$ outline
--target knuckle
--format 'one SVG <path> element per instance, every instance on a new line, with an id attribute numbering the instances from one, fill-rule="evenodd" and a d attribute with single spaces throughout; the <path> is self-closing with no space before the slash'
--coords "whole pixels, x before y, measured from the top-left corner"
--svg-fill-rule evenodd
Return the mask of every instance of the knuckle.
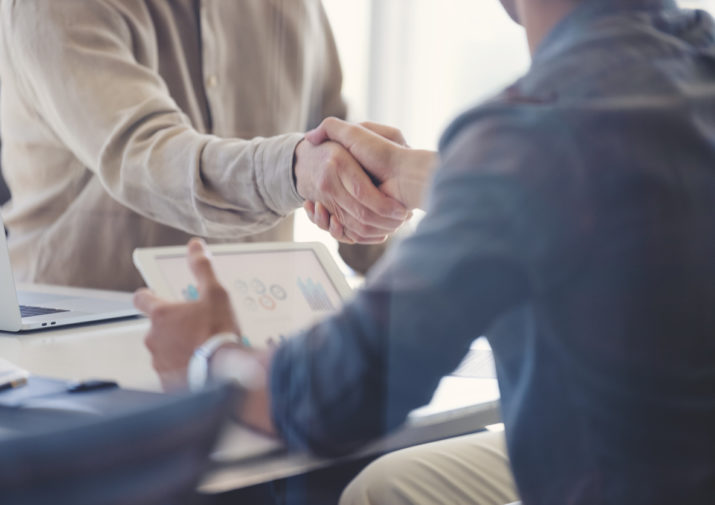
<path id="1" fill-rule="evenodd" d="M 348 231 L 354 235 L 364 236 L 370 234 L 371 227 L 368 226 L 358 221 L 352 220 L 346 227 L 346 232 Z"/>
<path id="2" fill-rule="evenodd" d="M 386 216 L 390 216 L 394 210 L 394 208 L 391 200 L 387 198 L 383 198 L 379 204 L 378 208 L 381 215 Z"/>
<path id="3" fill-rule="evenodd" d="M 386 166 L 390 166 L 392 162 L 391 161 L 393 157 L 393 149 L 394 145 L 384 144 L 380 144 L 374 147 L 376 151 L 378 159 L 381 159 Z"/>
<path id="4" fill-rule="evenodd" d="M 345 213 L 343 209 L 339 206 L 335 206 L 334 217 L 338 222 L 342 224 L 346 221 Z"/>
<path id="5" fill-rule="evenodd" d="M 364 223 L 370 218 L 370 214 L 369 210 L 365 207 L 363 206 L 359 206 L 356 211 L 357 217 L 360 223 Z"/>
<path id="6" fill-rule="evenodd" d="M 322 121 L 322 126 L 327 127 L 333 127 L 337 124 L 339 120 L 334 116 L 330 116 L 326 118 Z"/>

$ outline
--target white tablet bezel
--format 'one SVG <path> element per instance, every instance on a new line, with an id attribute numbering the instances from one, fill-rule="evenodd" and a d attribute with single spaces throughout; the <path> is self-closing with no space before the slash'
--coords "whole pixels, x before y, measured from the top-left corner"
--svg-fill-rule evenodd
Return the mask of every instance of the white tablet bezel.
<path id="1" fill-rule="evenodd" d="M 343 301 L 347 300 L 352 296 L 352 291 L 344 275 L 340 270 L 334 259 L 324 244 L 316 242 L 254 242 L 252 243 L 215 244 L 208 246 L 209 251 L 213 254 L 249 253 L 287 251 L 312 251 Z M 158 295 L 164 298 L 176 301 L 180 301 L 167 283 L 158 265 L 158 260 L 167 257 L 187 257 L 187 246 L 169 246 L 167 247 L 145 248 L 134 249 L 133 261 L 147 285 Z M 219 282 L 222 277 L 222 272 L 216 272 Z"/>

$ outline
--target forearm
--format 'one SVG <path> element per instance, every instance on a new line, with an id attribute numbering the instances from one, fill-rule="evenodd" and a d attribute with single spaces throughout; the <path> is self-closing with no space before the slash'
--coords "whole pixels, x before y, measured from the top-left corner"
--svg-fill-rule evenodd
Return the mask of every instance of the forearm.
<path id="1" fill-rule="evenodd" d="M 126 134 L 120 133 L 109 138 L 96 160 L 89 160 L 108 193 L 119 202 L 140 214 L 162 223 L 196 235 L 218 238 L 234 238 L 263 231 L 301 205 L 302 201 L 294 189 L 290 170 L 294 147 L 301 135 L 286 135 L 265 139 L 223 139 L 198 133 L 190 127 L 152 118 L 141 118 L 136 126 L 123 128 Z"/>
<path id="2" fill-rule="evenodd" d="M 291 173 L 293 151 L 301 135 L 248 139 L 223 139 L 199 133 L 169 94 L 168 86 L 154 67 L 141 63 L 134 52 L 137 42 L 126 18 L 110 2 L 43 2 L 34 7 L 26 3 L 17 3 L 2 20 L 5 38 L 15 57 L 8 61 L 13 79 L 23 83 L 23 99 L 30 103 L 45 123 L 43 127 L 56 138 L 57 143 L 100 179 L 104 188 L 113 198 L 141 215 L 190 233 L 216 237 L 235 237 L 265 230 L 303 203 L 293 188 Z M 64 23 L 69 17 L 81 20 L 76 23 Z"/>

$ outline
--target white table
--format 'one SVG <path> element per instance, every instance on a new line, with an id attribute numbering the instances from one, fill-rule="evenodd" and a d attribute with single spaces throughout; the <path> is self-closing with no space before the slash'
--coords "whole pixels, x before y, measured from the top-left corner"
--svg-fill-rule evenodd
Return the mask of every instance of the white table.
<path id="1" fill-rule="evenodd" d="M 160 387 L 159 379 L 151 366 L 151 356 L 142 342 L 150 324 L 145 318 L 136 318 L 93 325 L 53 329 L 23 334 L 0 333 L 0 356 L 35 374 L 70 380 L 96 378 L 117 380 L 124 388 L 158 391 Z M 290 452 L 277 440 L 257 434 L 241 426 L 233 425 L 225 433 L 213 456 L 216 465 L 200 485 L 203 492 L 221 492 L 297 475 L 315 469 L 335 464 L 335 460 L 327 460 L 302 453 Z M 428 409 L 440 413 L 421 421 L 413 421 L 390 436 L 370 445 L 352 457 L 379 453 L 443 438 L 469 433 L 487 425 L 499 422 L 498 393 L 494 381 L 485 381 L 480 385 L 453 378 L 445 378 Z M 81 290 L 71 290 L 80 294 L 87 294 Z M 54 288 L 65 292 L 66 288 Z"/>

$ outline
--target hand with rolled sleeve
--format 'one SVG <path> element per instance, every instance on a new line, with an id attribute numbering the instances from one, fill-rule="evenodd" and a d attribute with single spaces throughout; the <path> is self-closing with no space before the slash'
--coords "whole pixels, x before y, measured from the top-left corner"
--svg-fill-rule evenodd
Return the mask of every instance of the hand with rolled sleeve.
<path id="1" fill-rule="evenodd" d="M 344 219 L 355 240 L 376 242 L 400 225 L 406 210 L 377 191 L 346 151 L 335 144 L 310 145 L 303 134 L 327 116 L 344 116 L 347 111 L 342 95 L 342 72 L 328 20 L 320 1 L 304 0 L 277 3 L 259 0 L 208 2 L 197 10 L 192 0 L 170 2 L 67 0 L 1 3 L 0 73 L 3 77 L 3 173 L 13 194 L 13 205 L 4 209 L 3 218 L 10 233 L 9 248 L 16 277 L 23 281 L 131 291 L 143 283 L 130 260 L 134 248 L 183 243 L 192 235 L 218 241 L 283 241 L 293 239 L 292 213 L 310 198 Z M 106 258 L 113 258 L 113 269 L 106 268 Z"/>
<path id="2" fill-rule="evenodd" d="M 409 210 L 423 207 L 423 196 L 437 161 L 437 154 L 431 151 L 414 149 L 408 147 L 400 131 L 391 127 L 370 122 L 354 124 L 335 118 L 328 118 L 323 121 L 320 126 L 306 135 L 306 140 L 315 145 L 331 144 L 336 143 L 344 147 L 363 168 L 373 181 L 377 181 L 379 190 L 386 195 L 401 203 Z M 305 207 L 310 219 L 323 229 L 330 231 L 335 238 L 352 237 L 352 231 L 341 215 L 334 212 L 320 201 L 308 201 Z"/>

